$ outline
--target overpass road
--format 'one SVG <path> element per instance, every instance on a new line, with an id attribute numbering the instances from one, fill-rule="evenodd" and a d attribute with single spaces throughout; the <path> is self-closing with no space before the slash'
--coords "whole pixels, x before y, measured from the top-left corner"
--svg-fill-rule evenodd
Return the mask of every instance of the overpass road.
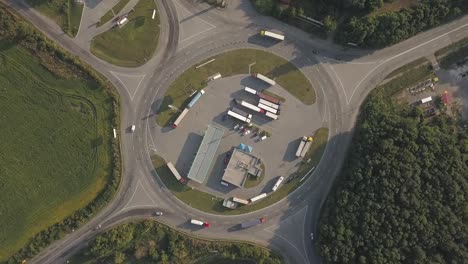
<path id="1" fill-rule="evenodd" d="M 114 199 L 90 221 L 74 232 L 55 242 L 32 259 L 30 263 L 63 263 L 96 235 L 122 222 L 132 219 L 150 219 L 155 207 L 166 213 L 157 220 L 193 235 L 203 237 L 251 241 L 280 251 L 288 263 L 321 263 L 320 259 L 310 239 L 310 233 L 315 231 L 320 209 L 344 160 L 360 105 L 366 96 L 388 73 L 405 64 L 421 57 L 430 56 L 437 50 L 454 42 L 468 36 L 468 16 L 423 33 L 391 47 L 375 51 L 369 50 L 345 49 L 329 41 L 315 38 L 304 32 L 274 19 L 259 15 L 252 7 L 249 0 L 231 1 L 228 8 L 220 10 L 194 0 L 155 0 L 161 16 L 161 34 L 156 55 L 143 66 L 135 68 L 124 68 L 115 66 L 98 59 L 89 52 L 89 41 L 103 30 L 84 25 L 92 25 L 95 18 L 106 11 L 104 3 L 87 0 L 80 30 L 76 38 L 69 38 L 55 23 L 28 6 L 23 0 L 0 0 L 14 9 L 60 45 L 83 60 L 109 79 L 119 92 L 121 99 L 121 141 L 124 170 L 121 185 Z M 324 125 L 330 129 L 329 141 L 319 166 L 300 188 L 278 203 L 255 212 L 236 216 L 221 216 L 198 211 L 175 198 L 155 174 L 150 158 L 153 153 L 157 153 L 158 139 L 154 136 L 157 126 L 154 121 L 155 111 L 171 82 L 186 69 L 203 60 L 225 51 L 239 48 L 253 48 L 266 50 L 288 59 L 302 71 L 315 88 Z M 263 27 L 283 31 L 287 40 L 269 47 L 263 38 L 255 37 Z M 268 220 L 266 224 L 244 231 L 230 232 L 232 226 L 243 221 L 262 217 L 267 216 Z M 212 222 L 212 228 L 196 231 L 186 222 L 192 217 Z M 126 129 L 134 123 L 137 128 L 135 133 L 125 133 Z M 108 28 L 109 24 L 102 26 Z"/>

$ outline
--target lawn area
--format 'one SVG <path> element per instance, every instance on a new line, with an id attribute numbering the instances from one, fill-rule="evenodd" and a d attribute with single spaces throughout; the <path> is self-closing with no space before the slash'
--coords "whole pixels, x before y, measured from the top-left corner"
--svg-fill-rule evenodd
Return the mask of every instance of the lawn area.
<path id="1" fill-rule="evenodd" d="M 385 79 L 388 79 L 401 74 L 408 71 L 413 69 L 421 65 L 430 63 L 428 59 L 424 57 L 419 59 L 418 59 L 407 64 L 395 70 L 388 75 Z"/>
<path id="2" fill-rule="evenodd" d="M 218 72 L 224 77 L 240 74 L 248 74 L 249 64 L 256 62 L 250 71 L 261 73 L 274 80 L 286 90 L 305 104 L 309 105 L 314 103 L 316 99 L 315 91 L 308 80 L 296 66 L 284 59 L 269 52 L 252 49 L 239 49 L 217 55 L 207 60 L 215 59 L 216 60 L 200 68 L 191 67 L 178 77 L 170 86 L 165 95 L 156 119 L 157 123 L 161 126 L 167 126 L 177 118 L 177 112 L 169 108 L 169 104 L 181 109 L 188 103 L 187 92 L 187 88 L 195 90 L 200 90 L 205 86 L 205 82 L 208 77 Z"/>
<path id="3" fill-rule="evenodd" d="M 114 16 L 114 14 L 117 15 L 121 12 L 123 8 L 127 5 L 130 0 L 120 0 L 113 8 L 105 13 L 100 19 L 98 23 L 98 26 L 100 26 L 111 20 Z"/>
<path id="4" fill-rule="evenodd" d="M 262 200 L 251 205 L 245 206 L 241 206 L 234 210 L 229 209 L 222 206 L 222 199 L 212 195 L 189 187 L 178 182 L 167 167 L 164 159 L 156 155 L 152 157 L 154 167 L 157 174 L 168 188 L 177 198 L 196 209 L 210 213 L 228 215 L 237 215 L 252 212 L 263 208 L 278 202 L 292 192 L 304 182 L 300 182 L 300 179 L 313 167 L 318 165 L 325 149 L 329 132 L 327 128 L 319 128 L 314 135 L 314 142 L 304 158 L 304 162 L 310 159 L 310 162 L 301 164 L 298 170 L 294 175 L 294 179 L 291 181 L 282 185 L 279 189 Z"/>
<path id="5" fill-rule="evenodd" d="M 382 85 L 378 86 L 383 89 L 378 89 L 379 92 L 383 92 L 387 96 L 393 96 L 395 95 L 404 89 L 416 84 L 426 79 L 435 77 L 434 73 L 433 73 L 431 65 L 424 65 L 407 71 L 401 75 L 389 81 Z"/>
<path id="6" fill-rule="evenodd" d="M 65 0 L 67 1 L 59 0 L 26 0 L 27 3 L 34 8 L 56 22 L 62 29 L 66 33 L 73 38 L 76 35 L 79 29 L 82 14 L 84 6 L 83 4 L 77 3 L 73 0 Z"/>
<path id="7" fill-rule="evenodd" d="M 0 205 L 0 262 L 4 261 L 21 248 L 36 234 L 91 203 L 105 187 L 110 173 L 111 151 L 111 130 L 109 116 L 113 108 L 108 96 L 95 81 L 87 80 L 70 75 L 67 79 L 59 77 L 43 67 L 38 59 L 27 51 L 13 43 L 2 40 L 0 44 L 0 129 Z M 64 71 L 74 72 L 64 64 L 56 64 Z"/>
<path id="8" fill-rule="evenodd" d="M 78 263 L 135 263 L 208 264 L 251 264 L 258 263 L 279 264 L 283 261 L 279 254 L 256 244 L 234 241 L 200 239 L 196 234 L 180 232 L 168 226 L 149 220 L 125 223 L 115 227 L 99 235 L 89 242 L 86 247 L 66 262 L 71 264 Z"/>
<path id="9" fill-rule="evenodd" d="M 136 67 L 141 65 L 151 58 L 157 48 L 160 29 L 160 19 L 157 13 L 153 21 L 152 14 L 156 6 L 153 0 L 140 0 L 134 8 L 135 12 L 130 13 L 128 17 L 129 22 L 122 27 L 114 27 L 107 31 L 95 37 L 91 43 L 91 52 L 99 58 L 115 65 L 125 67 Z"/>

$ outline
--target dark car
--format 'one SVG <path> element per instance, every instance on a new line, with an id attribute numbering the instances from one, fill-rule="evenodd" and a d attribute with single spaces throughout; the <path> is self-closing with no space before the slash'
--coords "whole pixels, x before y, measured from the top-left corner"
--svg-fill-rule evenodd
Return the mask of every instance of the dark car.
<path id="1" fill-rule="evenodd" d="M 224 164 L 227 165 L 229 162 L 231 156 L 231 152 L 228 152 L 225 156 L 224 160 Z"/>

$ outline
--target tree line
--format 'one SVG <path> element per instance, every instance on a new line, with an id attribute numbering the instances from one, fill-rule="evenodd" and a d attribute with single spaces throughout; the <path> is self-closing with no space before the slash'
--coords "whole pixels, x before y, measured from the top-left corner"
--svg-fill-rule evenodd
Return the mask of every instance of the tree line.
<path id="1" fill-rule="evenodd" d="M 65 73 L 64 66 L 68 72 L 73 72 L 80 77 L 85 78 L 91 81 L 96 81 L 105 91 L 112 103 L 112 110 L 109 114 L 109 127 L 120 127 L 119 98 L 117 93 L 107 80 L 95 71 L 89 66 L 83 63 L 48 39 L 31 25 L 9 11 L 0 4 L 0 39 L 10 41 L 15 45 L 20 45 L 32 54 L 38 57 L 43 66 L 58 76 Z M 36 234 L 30 240 L 25 246 L 7 260 L 6 263 L 19 263 L 34 256 L 51 243 L 77 228 L 88 220 L 111 200 L 120 183 L 121 173 L 121 167 L 120 146 L 118 140 L 110 140 L 111 148 L 111 164 L 109 164 L 108 183 L 105 188 L 97 195 L 96 199 L 85 207 L 75 212 L 63 220 Z M 108 131 L 109 136 L 112 132 Z"/>
<path id="2" fill-rule="evenodd" d="M 124 224 L 111 229 L 95 238 L 84 251 L 80 252 L 77 257 L 81 260 L 86 259 L 91 262 L 86 263 L 143 263 L 171 263 L 175 264 L 180 263 L 207 263 L 209 259 L 218 258 L 216 259 L 235 260 L 239 263 L 278 264 L 282 262 L 280 256 L 264 248 L 246 243 L 237 243 L 196 239 L 178 232 L 166 226 L 157 223 L 153 221 L 146 220 L 138 222 Z"/>
<path id="3" fill-rule="evenodd" d="M 391 45 L 413 36 L 422 31 L 432 28 L 468 12 L 468 2 L 461 0 L 425 0 L 417 1 L 411 6 L 397 10 L 380 13 L 375 11 L 381 7 L 387 2 L 394 2 L 390 0 L 386 1 L 380 0 L 311 0 L 309 4 L 305 4 L 305 1 L 294 1 L 289 5 L 283 5 L 277 0 L 252 0 L 255 6 L 259 12 L 276 17 L 294 25 L 301 26 L 296 17 L 304 15 L 323 22 L 322 32 L 334 35 L 336 42 L 343 44 L 352 43 L 365 48 L 379 48 Z"/>
<path id="4" fill-rule="evenodd" d="M 423 119 L 421 109 L 393 104 L 384 92 L 376 91 L 367 101 L 362 109 L 347 160 L 322 210 L 319 222 L 318 248 L 326 263 L 468 263 L 468 125 L 459 123 L 453 118 L 441 115 L 429 122 Z"/>

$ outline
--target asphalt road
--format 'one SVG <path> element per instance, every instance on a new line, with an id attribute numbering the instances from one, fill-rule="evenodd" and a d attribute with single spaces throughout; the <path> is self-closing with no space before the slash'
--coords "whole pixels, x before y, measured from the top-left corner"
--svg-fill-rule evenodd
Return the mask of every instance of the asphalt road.
<path id="1" fill-rule="evenodd" d="M 425 32 L 394 46 L 376 51 L 346 49 L 324 40 L 311 37 L 302 31 L 271 18 L 258 15 L 248 0 L 232 1 L 227 9 L 221 10 L 191 0 L 156 1 L 161 17 L 161 33 L 157 54 L 144 65 L 137 68 L 124 68 L 113 66 L 94 57 L 89 51 L 89 41 L 103 30 L 88 26 L 106 10 L 97 2 L 88 2 L 82 20 L 82 26 L 76 38 L 71 39 L 53 22 L 27 6 L 23 0 L 2 0 L 62 46 L 88 63 L 112 82 L 121 96 L 121 125 L 120 132 L 123 156 L 124 172 L 121 185 L 115 197 L 107 206 L 85 225 L 51 245 L 29 262 L 34 263 L 62 263 L 99 233 L 117 224 L 130 219 L 151 218 L 151 214 L 156 208 L 166 213 L 157 220 L 201 237 L 231 239 L 252 241 L 279 250 L 289 263 L 321 263 L 320 259 L 310 240 L 310 233 L 314 232 L 321 207 L 343 162 L 351 137 L 359 107 L 368 93 L 391 71 L 420 57 L 432 56 L 433 52 L 455 41 L 468 36 L 468 17 L 463 17 L 453 22 Z M 157 152 L 158 139 L 152 135 L 157 128 L 153 117 L 169 84 L 186 69 L 206 58 L 228 50 L 248 47 L 268 50 L 288 59 L 301 69 L 316 90 L 319 107 L 325 109 L 322 120 L 330 130 L 330 139 L 320 164 L 303 185 L 288 197 L 271 206 L 252 213 L 236 216 L 211 215 L 194 209 L 176 199 L 155 175 L 149 155 Z M 268 40 L 255 37 L 262 28 L 271 28 L 285 33 L 286 41 L 272 46 Z M 231 231 L 233 226 L 243 221 L 263 217 L 267 216 L 267 223 L 244 231 Z M 192 217 L 208 221 L 213 224 L 210 229 L 196 230 L 186 222 Z M 135 134 L 126 133 L 127 128 L 133 124 L 137 127 Z"/>

